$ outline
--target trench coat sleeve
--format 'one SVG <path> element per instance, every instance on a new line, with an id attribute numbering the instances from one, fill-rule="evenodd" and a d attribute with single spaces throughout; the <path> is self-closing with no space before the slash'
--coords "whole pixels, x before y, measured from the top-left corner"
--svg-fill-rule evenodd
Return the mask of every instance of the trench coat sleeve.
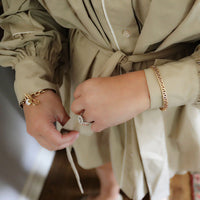
<path id="1" fill-rule="evenodd" d="M 2 0 L 4 12 L 0 17 L 0 25 L 4 30 L 4 36 L 0 44 L 0 66 L 11 67 L 15 70 L 15 84 L 14 82 L 15 91 L 18 101 L 21 102 L 24 97 L 24 93 L 30 93 L 38 91 L 40 89 L 49 88 L 58 91 L 59 82 L 55 76 L 59 67 L 59 61 L 62 50 L 63 29 L 54 21 L 37 0 Z"/>
<path id="2" fill-rule="evenodd" d="M 176 61 L 164 60 L 158 60 L 155 63 L 159 70 L 165 86 L 166 90 L 167 90 L 168 104 L 169 107 L 173 107 L 191 104 L 200 109 L 200 44 L 191 56 L 186 57 Z M 151 103 L 151 109 L 156 109 L 162 107 L 162 99 L 161 90 L 154 72 L 151 68 L 144 69 L 146 77 L 150 95 Z"/>

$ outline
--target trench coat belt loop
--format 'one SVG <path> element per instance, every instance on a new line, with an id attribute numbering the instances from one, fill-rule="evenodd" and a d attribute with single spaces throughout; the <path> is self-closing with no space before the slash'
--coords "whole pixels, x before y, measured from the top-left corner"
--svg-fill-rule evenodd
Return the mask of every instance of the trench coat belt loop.
<path id="1" fill-rule="evenodd" d="M 113 52 L 111 55 L 111 52 L 109 52 L 110 56 L 102 68 L 101 71 L 96 74 L 95 73 L 95 77 L 106 77 L 111 75 L 114 70 L 116 66 L 120 65 L 126 72 L 129 72 L 131 69 L 131 65 L 127 65 L 127 63 L 136 63 L 148 61 L 152 61 L 156 59 L 163 59 L 172 55 L 175 55 L 181 51 L 188 47 L 188 44 L 181 44 L 179 45 L 173 46 L 166 49 L 160 51 L 156 51 L 142 54 L 137 54 L 127 55 L 121 51 L 119 51 Z"/>

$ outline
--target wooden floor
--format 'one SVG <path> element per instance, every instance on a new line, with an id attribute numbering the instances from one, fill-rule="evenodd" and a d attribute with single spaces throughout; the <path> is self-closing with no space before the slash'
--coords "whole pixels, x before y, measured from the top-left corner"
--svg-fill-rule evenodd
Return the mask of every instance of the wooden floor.
<path id="1" fill-rule="evenodd" d="M 39 200 L 80 200 L 82 196 L 79 191 L 75 178 L 70 165 L 67 159 L 66 155 L 65 150 L 57 152 L 51 168 L 43 189 Z M 170 200 L 192 200 L 191 187 L 190 188 L 191 182 L 189 173 L 184 175 L 176 175 L 171 181 L 171 186 L 170 184 L 171 191 Z M 83 185 L 86 194 L 98 194 L 99 183 L 96 175 L 94 170 L 84 170 L 77 166 L 77 168 L 81 177 L 81 181 Z M 123 194 L 125 200 L 131 200 L 129 199 Z M 150 200 L 147 196 L 144 200 Z"/>
<path id="2" fill-rule="evenodd" d="M 57 152 L 53 163 L 49 174 L 47 178 L 43 189 L 39 200 L 80 200 L 82 196 L 79 191 L 75 178 L 69 163 L 68 161 L 64 150 Z M 81 181 L 83 185 L 86 194 L 94 194 L 98 193 L 99 183 L 96 175 L 94 170 L 84 170 L 79 167 L 77 168 L 81 176 Z M 125 195 L 124 196 L 124 200 L 129 200 Z M 148 200 L 148 198 L 145 198 L 145 200 Z"/>

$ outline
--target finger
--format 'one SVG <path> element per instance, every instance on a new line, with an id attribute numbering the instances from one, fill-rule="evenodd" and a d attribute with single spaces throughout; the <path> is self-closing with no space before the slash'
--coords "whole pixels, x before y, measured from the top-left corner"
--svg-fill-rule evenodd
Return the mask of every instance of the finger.
<path id="1" fill-rule="evenodd" d="M 75 99 L 80 97 L 81 95 L 81 88 L 82 84 L 79 84 L 76 88 L 73 95 Z"/>
<path id="2" fill-rule="evenodd" d="M 66 112 L 64 108 L 62 108 L 64 109 L 55 115 L 57 115 L 56 119 L 63 127 L 65 125 L 70 118 Z"/>
<path id="3" fill-rule="evenodd" d="M 63 149 L 73 144 L 74 142 L 78 137 L 75 137 L 77 136 L 71 138 L 68 142 L 62 145 L 58 146 L 55 145 L 51 143 L 48 143 L 42 135 L 38 135 L 37 139 L 36 139 L 41 146 L 50 151 L 54 151 Z M 67 134 L 71 134 L 73 133 L 69 133 Z"/>
<path id="4" fill-rule="evenodd" d="M 73 137 L 72 139 L 65 144 L 64 144 L 57 148 L 57 150 L 60 150 L 72 145 L 78 137 Z"/>
<path id="5" fill-rule="evenodd" d="M 94 117 L 93 119 L 87 111 L 84 111 L 82 114 L 82 116 L 84 120 L 84 121 L 92 123 L 91 122 L 93 123 L 94 121 Z"/>
<path id="6" fill-rule="evenodd" d="M 57 147 L 59 147 L 63 145 L 63 144 L 70 143 L 71 140 L 78 137 L 79 133 L 77 131 L 73 131 L 67 134 L 62 134 L 58 131 L 54 125 L 55 124 L 48 124 L 50 125 L 46 124 L 44 128 L 44 132 L 43 136 L 47 141 L 49 143 L 56 146 Z"/>
<path id="7" fill-rule="evenodd" d="M 44 148 L 50 151 L 55 151 L 56 149 L 56 147 L 51 144 L 50 144 L 43 138 L 44 137 L 40 135 L 39 134 L 37 138 L 35 138 L 40 145 Z"/>
<path id="8" fill-rule="evenodd" d="M 61 134 L 62 138 L 67 142 L 65 143 L 70 143 L 71 145 L 71 140 L 77 139 L 79 136 L 79 132 L 77 131 L 71 131 L 69 132 L 68 132 Z"/>
<path id="9" fill-rule="evenodd" d="M 91 127 L 92 131 L 97 132 L 101 132 L 103 130 L 102 127 L 95 122 L 93 123 L 92 123 Z"/>
<path id="10" fill-rule="evenodd" d="M 77 98 L 79 99 L 74 100 L 71 105 L 71 108 L 72 112 L 76 113 L 74 114 L 79 114 L 83 112 L 84 110 L 83 102 L 82 98 Z"/>

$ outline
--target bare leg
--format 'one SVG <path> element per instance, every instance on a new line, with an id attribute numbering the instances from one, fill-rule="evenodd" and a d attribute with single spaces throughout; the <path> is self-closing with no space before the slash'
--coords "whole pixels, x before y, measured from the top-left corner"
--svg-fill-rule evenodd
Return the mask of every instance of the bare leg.
<path id="1" fill-rule="evenodd" d="M 108 163 L 100 167 L 96 168 L 96 171 L 100 181 L 100 192 L 99 196 L 95 197 L 96 198 L 88 197 L 87 200 L 114 200 L 117 198 L 119 191 L 119 185 L 118 185 L 114 176 L 112 168 L 110 163 Z M 186 175 L 177 175 L 172 178 L 170 182 L 170 197 L 161 200 L 191 200 L 191 198 L 190 179 L 188 174 L 184 174 Z"/>
<path id="2" fill-rule="evenodd" d="M 96 167 L 96 171 L 100 181 L 100 192 L 99 196 L 98 196 L 94 198 L 88 197 L 88 199 L 86 200 L 115 200 L 117 197 L 119 193 L 119 189 L 120 189 L 118 184 L 117 183 L 115 178 L 114 175 L 111 164 L 109 163 L 106 164 L 97 168 Z"/>

